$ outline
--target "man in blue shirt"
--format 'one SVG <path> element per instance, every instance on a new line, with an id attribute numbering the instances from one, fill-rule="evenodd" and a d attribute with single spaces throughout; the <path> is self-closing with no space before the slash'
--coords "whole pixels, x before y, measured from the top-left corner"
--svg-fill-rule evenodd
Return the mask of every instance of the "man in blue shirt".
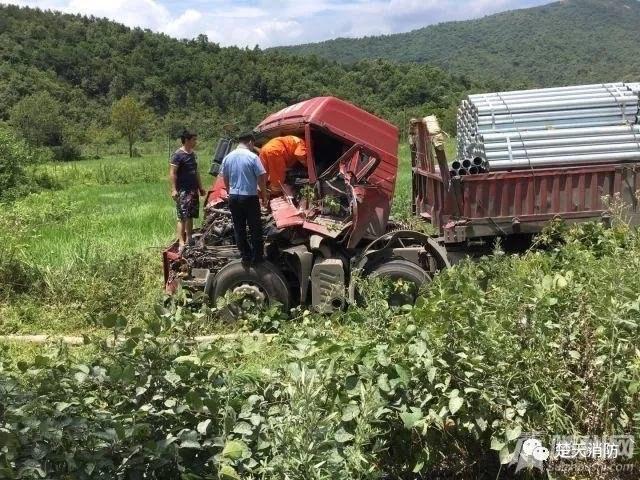
<path id="1" fill-rule="evenodd" d="M 258 197 L 258 186 L 264 205 L 268 203 L 268 197 L 266 185 L 266 172 L 259 158 L 253 151 L 255 140 L 252 133 L 246 133 L 239 136 L 239 146 L 223 159 L 220 172 L 229 196 L 229 206 L 232 216 L 237 247 L 240 251 L 243 263 L 260 263 L 263 259 L 264 251 L 260 204 Z M 251 247 L 247 240 L 247 226 L 251 240 Z"/>

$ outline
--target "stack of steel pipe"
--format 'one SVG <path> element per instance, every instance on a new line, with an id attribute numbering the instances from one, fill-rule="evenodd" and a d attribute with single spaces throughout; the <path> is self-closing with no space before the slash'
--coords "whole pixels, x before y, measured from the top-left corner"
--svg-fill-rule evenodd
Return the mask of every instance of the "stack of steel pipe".
<path id="1" fill-rule="evenodd" d="M 487 162 L 476 156 L 477 157 L 471 158 L 466 158 L 462 160 L 456 160 L 451 163 L 449 172 L 451 176 L 457 176 L 470 175 L 482 173 L 486 173 L 488 170 L 487 166 Z"/>
<path id="2" fill-rule="evenodd" d="M 640 128 L 638 121 L 640 98 L 640 83 L 610 83 L 577 86 L 471 95 L 460 104 L 457 121 L 458 153 L 456 162 L 451 165 L 452 174 L 480 173 L 489 171 L 581 164 L 635 161 L 640 161 Z M 478 167 L 471 171 L 472 166 Z"/>

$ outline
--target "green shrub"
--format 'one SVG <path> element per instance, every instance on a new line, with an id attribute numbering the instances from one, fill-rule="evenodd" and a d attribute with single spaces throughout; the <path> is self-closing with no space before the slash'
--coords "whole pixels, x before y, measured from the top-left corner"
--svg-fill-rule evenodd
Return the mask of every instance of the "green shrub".
<path id="1" fill-rule="evenodd" d="M 0 244 L 0 299 L 9 297 L 9 296 L 18 294 L 32 292 L 36 283 L 37 273 L 24 262 L 18 249 L 6 244 Z"/>
<path id="2" fill-rule="evenodd" d="M 59 101 L 52 97 L 48 92 L 44 91 L 24 97 L 10 110 L 10 122 L 17 133 L 32 147 L 49 149 L 53 158 L 58 161 L 68 161 L 81 159 L 81 144 L 83 140 L 79 127 L 69 122 L 63 112 L 63 108 Z"/>
<path id="3" fill-rule="evenodd" d="M 54 185 L 53 181 L 45 176 L 35 175 L 30 172 L 29 167 L 41 163 L 49 159 L 47 152 L 36 148 L 32 148 L 8 129 L 0 127 L 0 202 L 12 200 L 31 191 L 40 184 L 47 185 Z"/>
<path id="4" fill-rule="evenodd" d="M 32 146 L 49 147 L 59 146 L 63 143 L 65 124 L 65 119 L 60 102 L 53 98 L 50 93 L 43 91 L 24 97 L 12 107 L 10 114 L 10 121 L 18 133 Z"/>
<path id="5" fill-rule="evenodd" d="M 26 164 L 31 163 L 30 151 L 26 144 L 15 137 L 6 129 L 0 129 L 0 200 L 13 198 L 24 187 L 27 182 L 27 177 L 25 168 Z"/>
<path id="6" fill-rule="evenodd" d="M 53 155 L 53 159 L 57 161 L 68 161 L 79 160 L 82 156 L 81 145 L 66 141 L 61 144 L 62 145 L 51 147 L 51 150 Z"/>
<path id="7" fill-rule="evenodd" d="M 548 252 L 532 251 L 521 257 L 500 254 L 475 263 L 464 262 L 440 274 L 415 305 L 396 310 L 387 307 L 375 284 L 362 293 L 373 304 L 325 317 L 302 311 L 297 319 L 283 323 L 276 339 L 240 337 L 197 346 L 191 336 L 215 321 L 216 311 L 190 309 L 177 302 L 171 311 L 157 306 L 155 316 L 128 327 L 122 315 L 106 315 L 101 320 L 117 340 L 112 347 L 102 340 L 91 340 L 98 353 L 82 365 L 72 360 L 65 349 L 15 364 L 5 359 L 0 370 L 0 445 L 0 474 L 14 478 L 157 478 L 345 480 L 391 478 L 496 478 L 513 473 L 506 467 L 521 432 L 537 432 L 546 439 L 553 434 L 640 434 L 640 359 L 637 348 L 640 318 L 637 272 L 640 266 L 640 235 L 621 224 L 611 231 L 581 224 L 564 233 L 563 245 Z M 619 478 L 612 463 L 598 478 Z"/>
<path id="8" fill-rule="evenodd" d="M 161 281 L 158 274 L 157 256 L 148 254 L 128 254 L 112 258 L 101 256 L 91 251 L 79 251 L 73 263 L 53 267 L 40 265 L 31 261 L 20 248 L 0 245 L 0 299 L 6 299 L 11 308 L 6 310 L 0 321 L 0 326 L 4 333 L 11 333 L 17 330 L 38 332 L 44 329 L 60 332 L 95 329 L 100 318 L 109 313 L 128 314 L 131 318 L 142 319 L 150 316 L 151 307 L 161 295 Z"/>

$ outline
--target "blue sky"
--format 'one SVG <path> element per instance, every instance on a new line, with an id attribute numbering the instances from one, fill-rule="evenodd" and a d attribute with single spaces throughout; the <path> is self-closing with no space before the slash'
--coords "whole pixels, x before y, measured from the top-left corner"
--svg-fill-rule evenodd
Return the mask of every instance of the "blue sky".
<path id="1" fill-rule="evenodd" d="M 285 0 L 277 1 L 255 0 L 84 0 L 0 0 L 2 2 L 110 18 L 130 26 L 138 26 L 166 33 L 177 38 L 191 38 L 203 33 L 212 41 L 225 45 L 269 47 L 319 41 L 339 37 L 357 37 L 402 32 L 443 21 L 471 19 L 510 9 L 521 8 L 549 3 L 549 0 L 352 0 Z"/>

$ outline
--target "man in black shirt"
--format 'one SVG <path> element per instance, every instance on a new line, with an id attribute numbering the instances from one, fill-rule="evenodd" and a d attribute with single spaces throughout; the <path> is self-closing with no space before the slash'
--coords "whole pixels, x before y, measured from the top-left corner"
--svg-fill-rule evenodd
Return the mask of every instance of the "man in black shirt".
<path id="1" fill-rule="evenodd" d="M 185 245 L 192 245 L 193 219 L 199 217 L 199 195 L 205 196 L 206 192 L 203 188 L 198 170 L 197 157 L 194 151 L 197 144 L 197 135 L 193 132 L 185 130 L 181 136 L 182 147 L 177 150 L 171 157 L 170 162 L 169 176 L 171 188 L 171 196 L 176 203 L 177 219 L 177 233 L 181 252 Z"/>

